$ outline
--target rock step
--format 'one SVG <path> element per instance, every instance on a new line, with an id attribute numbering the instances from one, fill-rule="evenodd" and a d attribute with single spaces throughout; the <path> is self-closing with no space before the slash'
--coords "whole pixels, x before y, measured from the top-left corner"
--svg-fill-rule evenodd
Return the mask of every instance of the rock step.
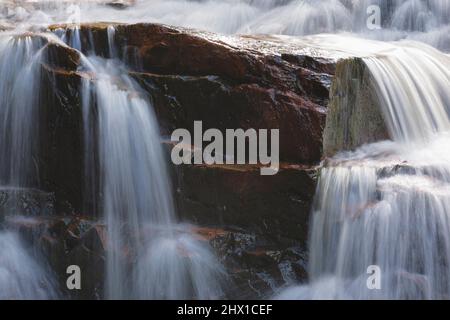
<path id="1" fill-rule="evenodd" d="M 17 188 L 13 187 L 0 187 L 0 219 L 10 215 L 33 216 L 49 216 L 54 214 L 54 208 L 55 200 L 54 193 L 41 191 L 36 189 Z"/>
<path id="2" fill-rule="evenodd" d="M 173 168 L 174 186 L 179 212 L 183 219 L 202 225 L 217 225 L 238 226 L 265 236 L 269 239 L 286 244 L 291 242 L 306 243 L 311 203 L 315 193 L 317 169 L 313 167 L 282 163 L 278 174 L 269 177 L 260 175 L 260 166 L 254 165 L 183 165 Z"/>

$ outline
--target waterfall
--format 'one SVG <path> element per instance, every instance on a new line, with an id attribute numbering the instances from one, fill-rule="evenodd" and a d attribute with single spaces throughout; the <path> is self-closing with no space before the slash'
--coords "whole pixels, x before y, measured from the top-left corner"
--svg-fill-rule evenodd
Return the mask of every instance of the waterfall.
<path id="1" fill-rule="evenodd" d="M 170 182 L 159 131 L 150 98 L 128 74 L 126 66 L 116 58 L 114 44 L 114 30 L 111 26 L 108 30 L 110 60 L 91 54 L 93 48 L 86 48 L 87 57 L 80 53 L 83 62 L 80 71 L 87 71 L 93 74 L 93 79 L 85 80 L 81 89 L 85 137 L 87 176 L 91 175 L 89 181 L 93 183 L 94 168 L 101 166 L 99 186 L 87 186 L 86 190 L 99 193 L 92 196 L 96 199 L 100 194 L 99 207 L 107 225 L 109 245 L 106 264 L 106 296 L 111 299 L 122 298 L 157 299 L 208 299 L 222 297 L 221 279 L 225 277 L 224 269 L 210 250 L 208 244 L 192 235 L 191 227 L 177 223 Z M 0 38 L 0 131 L 0 188 L 9 194 L 39 188 L 38 166 L 39 152 L 39 123 L 41 64 L 45 59 L 42 52 L 46 42 L 32 33 L 1 33 Z M 0 229 L 0 298 L 47 299 L 58 297 L 53 275 L 41 261 L 42 257 L 25 247 L 14 230 Z M 62 40 L 77 50 L 83 50 L 79 30 L 75 28 L 71 37 L 59 33 Z M 7 215 L 24 214 L 13 208 Z"/>
<path id="2" fill-rule="evenodd" d="M 402 299 L 448 299 L 450 295 L 450 155 L 450 125 L 449 121 L 450 95 L 447 89 L 450 83 L 450 57 L 428 46 L 409 42 L 399 44 L 383 53 L 370 54 L 363 58 L 372 78 L 376 98 L 386 121 L 392 141 L 363 146 L 355 152 L 345 152 L 330 159 L 321 171 L 312 216 L 312 224 L 310 238 L 310 284 L 299 288 L 291 288 L 281 294 L 279 298 Z M 377 266 L 381 272 L 381 289 L 370 290 L 367 284 L 369 266 Z"/>
<path id="3" fill-rule="evenodd" d="M 117 10 L 92 0 L 68 1 L 62 4 L 55 0 L 53 5 L 39 5 L 39 1 L 32 9 L 26 7 L 9 16 L 9 20 L 14 20 L 18 23 L 85 22 L 103 21 L 106 15 L 109 21 L 130 23 L 146 21 L 200 29 L 229 34 L 272 34 L 301 35 L 323 33 L 339 33 L 351 31 L 362 36 L 382 40 L 396 40 L 406 38 L 422 41 L 442 49 L 449 50 L 450 13 L 450 2 L 446 0 L 319 0 L 195 0 L 137 0 L 125 10 Z M 373 30 L 368 27 L 367 22 L 373 12 L 370 8 L 373 4 L 380 8 L 381 30 Z"/>
<path id="4" fill-rule="evenodd" d="M 206 245 L 190 234 L 189 226 L 176 224 L 175 210 L 172 198 L 170 180 L 166 166 L 158 127 L 149 97 L 129 75 L 126 67 L 117 59 L 107 59 L 92 55 L 83 58 L 86 70 L 95 74 L 94 79 L 84 80 L 82 91 L 85 132 L 88 146 L 98 145 L 98 150 L 87 150 L 87 154 L 98 153 L 97 158 L 101 167 L 100 186 L 100 209 L 107 226 L 107 235 L 109 245 L 106 264 L 106 297 L 112 299 L 206 299 L 217 298 L 223 295 L 219 280 L 224 277 L 223 268 Z M 110 41 L 115 33 L 109 29 Z M 91 168 L 97 164 L 89 163 L 86 167 Z M 110 49 L 115 44 L 110 43 Z"/>
<path id="5" fill-rule="evenodd" d="M 298 0 L 292 2 L 288 5 L 277 7 L 262 15 L 256 19 L 243 25 L 237 32 L 242 33 L 275 34 L 300 35 L 324 33 L 330 33 L 336 30 L 347 31 L 351 29 L 351 14 L 347 8 L 338 0 L 318 1 L 312 1 Z"/>
<path id="6" fill-rule="evenodd" d="M 15 233 L 8 231 L 0 231 L 0 300 L 15 299 L 31 299 L 35 300 L 54 299 L 58 298 L 55 281 L 51 273 L 46 270 L 43 266 L 36 261 L 28 251 L 19 238 Z"/>
<path id="7" fill-rule="evenodd" d="M 8 197 L 22 197 L 25 192 L 35 192 L 29 189 L 37 186 L 37 173 L 35 163 L 38 155 L 37 144 L 39 93 L 41 51 L 42 43 L 28 35 L 0 34 L 0 188 L 0 192 L 4 192 Z M 58 297 L 57 289 L 53 273 L 46 268 L 46 264 L 33 252 L 24 245 L 16 231 L 7 229 L 2 223 L 6 215 L 11 216 L 25 213 L 25 209 L 13 208 L 2 208 L 0 215 L 0 299 L 54 299 Z"/>
<path id="8" fill-rule="evenodd" d="M 0 142 L 0 185 L 22 187 L 34 187 L 37 179 L 34 160 L 37 155 L 36 141 L 38 126 L 38 113 L 40 72 L 38 63 L 41 58 L 40 48 L 41 44 L 35 42 L 30 36 L 22 35 L 0 35 L 0 74 L 1 78 L 0 87 L 0 134 L 2 138 Z"/>
<path id="9" fill-rule="evenodd" d="M 376 83 L 376 91 L 382 107 L 392 136 L 397 141 L 417 143 L 419 141 L 427 140 L 437 133 L 448 131 L 450 127 L 450 93 L 448 89 L 450 85 L 450 57 L 424 45 L 413 43 L 402 46 L 384 55 L 364 59 Z"/>

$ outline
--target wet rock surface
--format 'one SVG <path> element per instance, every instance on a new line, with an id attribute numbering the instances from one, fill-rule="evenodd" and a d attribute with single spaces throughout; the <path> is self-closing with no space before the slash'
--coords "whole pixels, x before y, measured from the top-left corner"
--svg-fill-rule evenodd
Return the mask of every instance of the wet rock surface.
<path id="1" fill-rule="evenodd" d="M 15 230 L 31 252 L 35 255 L 45 257 L 47 262 L 57 277 L 62 298 L 85 299 L 100 299 L 103 295 L 104 262 L 106 248 L 105 227 L 99 223 L 82 217 L 72 216 L 54 216 L 41 215 L 37 218 L 24 215 L 7 215 L 2 226 L 10 230 Z M 79 266 L 81 271 L 81 290 L 68 290 L 66 283 L 68 275 L 67 268 L 72 265 Z"/>
<path id="2" fill-rule="evenodd" d="M 315 191 L 316 172 L 314 168 L 283 164 L 278 174 L 270 177 L 260 176 L 259 166 L 201 165 L 185 165 L 177 168 L 177 179 L 175 187 L 179 210 L 181 217 L 199 224 L 220 224 L 238 226 L 255 232 L 275 241 L 288 243 L 292 242 L 305 243 L 308 229 L 310 203 Z"/>
<path id="3" fill-rule="evenodd" d="M 258 51 L 258 46 L 264 40 L 235 38 L 241 44 L 234 46 L 217 39 L 210 34 L 198 33 L 192 30 L 179 29 L 153 24 L 137 24 L 133 25 L 115 25 L 114 40 L 118 55 L 130 66 L 133 76 L 145 89 L 151 93 L 163 133 L 168 134 L 176 128 L 185 128 L 193 132 L 193 120 L 203 120 L 204 129 L 215 128 L 222 130 L 226 128 L 263 128 L 280 129 L 280 156 L 282 161 L 306 163 L 318 163 L 322 154 L 322 133 L 325 123 L 326 108 L 332 75 L 325 72 L 333 72 L 333 61 L 314 57 L 307 58 L 303 55 L 292 55 L 291 59 L 283 59 L 280 53 L 277 54 L 277 43 L 271 43 L 270 50 Z M 81 46 L 86 52 L 90 50 L 101 56 L 110 57 L 108 41 L 108 23 L 82 25 L 79 31 L 81 35 Z M 68 38 L 73 36 L 70 26 L 54 25 L 49 28 L 56 33 L 69 29 L 66 34 Z M 287 50 L 281 46 L 278 50 Z M 249 46 L 246 50 L 243 44 Z"/>
<path id="4" fill-rule="evenodd" d="M 56 205 L 58 213 L 70 214 L 77 213 L 83 213 L 86 209 L 84 199 L 86 183 L 84 171 L 83 130 L 80 93 L 81 77 L 74 70 L 61 69 L 45 64 L 42 69 L 41 92 L 40 98 L 43 106 L 40 117 L 42 125 L 40 137 L 41 145 L 41 156 L 39 160 L 42 188 L 54 191 L 56 196 Z"/>
<path id="5" fill-rule="evenodd" d="M 228 128 L 280 129 L 280 160 L 314 164 L 320 159 L 321 151 L 322 131 L 325 119 L 324 101 L 328 99 L 328 83 L 321 80 L 319 74 L 295 64 L 289 63 L 279 57 L 246 50 L 185 33 L 168 29 L 159 31 L 159 33 L 145 32 L 139 28 L 158 28 L 150 25 L 137 25 L 135 30 L 117 28 L 117 43 L 124 36 L 126 45 L 125 58 L 138 52 L 140 64 L 135 67 L 144 73 L 137 77 L 145 87 L 156 87 L 153 95 L 167 103 L 156 103 L 157 112 L 163 122 L 168 124 L 169 132 L 174 128 L 186 128 L 193 132 L 193 120 L 202 120 L 205 130 L 209 128 L 217 128 L 221 130 Z M 135 36 L 143 33 L 153 36 L 139 38 Z M 167 110 L 176 111 L 167 115 Z"/>
<path id="6" fill-rule="evenodd" d="M 13 213 L 30 216 L 36 216 L 41 214 L 50 215 L 54 213 L 54 206 L 55 198 L 54 194 L 33 189 L 27 189 L 7 187 L 2 187 L 0 190 L 0 221 L 4 220 L 4 216 L 8 214 Z"/>

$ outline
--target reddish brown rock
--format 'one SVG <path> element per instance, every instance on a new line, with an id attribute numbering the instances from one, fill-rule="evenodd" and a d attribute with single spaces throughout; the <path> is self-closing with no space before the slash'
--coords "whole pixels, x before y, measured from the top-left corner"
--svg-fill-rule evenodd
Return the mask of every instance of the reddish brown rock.
<path id="1" fill-rule="evenodd" d="M 161 26 L 140 24 L 131 26 L 116 26 L 116 44 L 124 43 L 125 50 L 124 60 L 139 61 L 134 67 L 144 73 L 135 77 L 152 89 L 158 114 L 168 133 L 175 127 L 192 128 L 194 120 L 202 120 L 205 129 L 212 128 L 224 129 L 231 128 L 280 129 L 280 160 L 307 163 L 319 162 L 322 152 L 322 132 L 325 121 L 325 108 L 328 98 L 331 75 L 316 71 L 323 65 L 323 71 L 331 69 L 331 63 L 313 59 L 316 65 L 312 69 L 282 59 L 278 56 L 233 47 L 219 41 Z"/>
<path id="2" fill-rule="evenodd" d="M 134 77 L 143 85 L 153 98 L 159 119 L 164 133 L 169 135 L 175 127 L 192 129 L 194 120 L 202 120 L 205 128 L 251 128 L 280 129 L 281 157 L 283 161 L 306 163 L 318 163 L 322 154 L 322 132 L 325 122 L 325 114 L 334 63 L 323 58 L 315 58 L 302 55 L 260 52 L 254 44 L 246 48 L 244 44 L 238 47 L 214 39 L 212 35 L 152 24 L 137 24 L 133 25 L 115 25 L 115 43 L 117 51 L 135 72 Z M 108 24 L 84 24 L 80 28 L 82 47 L 104 56 L 109 56 L 107 30 Z M 59 25 L 50 27 L 51 30 L 66 28 L 68 26 Z M 68 37 L 72 36 L 69 28 Z M 271 51 L 276 52 L 275 46 Z M 236 41 L 241 41 L 237 36 Z"/>
<path id="3" fill-rule="evenodd" d="M 83 139 L 83 131 L 80 90 L 81 78 L 75 71 L 53 67 L 45 64 L 42 69 L 41 82 L 41 92 L 40 96 L 42 108 L 40 114 L 40 173 L 41 189 L 55 191 L 56 201 L 56 209 L 59 214 L 71 214 L 84 212 L 85 208 L 84 193 L 85 187 Z"/>
<path id="4" fill-rule="evenodd" d="M 280 171 L 276 176 L 260 176 L 259 166 L 239 166 L 217 165 L 213 166 L 199 165 L 185 165 L 178 168 L 176 185 L 179 214 L 185 219 L 199 224 L 237 226 L 254 232 L 274 241 L 288 243 L 295 240 L 299 243 L 306 243 L 310 206 L 315 190 L 315 169 L 297 165 L 282 164 Z"/>
<path id="5" fill-rule="evenodd" d="M 315 189 L 315 166 L 322 158 L 322 137 L 329 89 L 335 65 L 327 60 L 302 55 L 278 53 L 276 46 L 270 53 L 257 50 L 257 46 L 230 45 L 209 35 L 157 25 L 140 24 L 136 25 L 116 25 L 115 45 L 120 57 L 128 63 L 130 74 L 151 97 L 163 134 L 170 134 L 176 127 L 192 130 L 194 121 L 202 119 L 204 131 L 209 128 L 228 129 L 280 129 L 280 154 L 283 165 L 276 176 L 261 176 L 259 166 L 183 166 L 174 168 L 174 186 L 179 215 L 185 220 L 203 225 L 221 226 L 221 232 L 207 232 L 200 235 L 210 242 L 233 275 L 237 290 L 229 293 L 230 297 L 255 297 L 255 292 L 248 291 L 250 282 L 259 297 L 271 291 L 271 286 L 286 284 L 290 267 L 298 280 L 304 277 L 304 267 L 296 263 L 303 259 L 290 251 L 291 246 L 302 249 L 306 241 L 310 207 Z M 76 264 L 86 271 L 88 284 L 75 298 L 101 298 L 106 243 L 104 227 L 79 217 L 81 213 L 93 215 L 97 211 L 93 201 L 86 196 L 86 188 L 80 88 L 82 78 L 90 79 L 90 75 L 79 71 L 80 56 L 76 50 L 39 38 L 48 57 L 42 64 L 40 96 L 40 156 L 38 160 L 41 188 L 55 194 L 55 213 L 66 216 L 50 224 L 40 224 L 20 227 L 25 238 L 41 247 L 57 273 L 64 276 L 67 265 Z M 107 24 L 81 25 L 83 49 L 108 57 Z"/>

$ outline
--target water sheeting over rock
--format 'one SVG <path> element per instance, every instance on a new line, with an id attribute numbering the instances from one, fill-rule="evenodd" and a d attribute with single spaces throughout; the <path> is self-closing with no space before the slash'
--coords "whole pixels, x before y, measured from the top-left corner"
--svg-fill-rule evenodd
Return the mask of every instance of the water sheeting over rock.
<path id="1" fill-rule="evenodd" d="M 449 281 L 450 241 L 448 237 L 450 226 L 450 191 L 449 116 L 450 97 L 442 86 L 449 86 L 449 56 L 430 47 L 415 43 L 401 43 L 393 47 L 387 47 L 381 52 L 368 52 L 363 58 L 344 61 L 338 68 L 335 85 L 343 94 L 334 96 L 325 139 L 329 151 L 357 147 L 356 138 L 367 139 L 367 144 L 351 152 L 341 152 L 325 162 L 321 171 L 312 216 L 309 272 L 311 279 L 309 286 L 290 289 L 281 294 L 280 298 L 293 299 L 316 298 L 347 299 L 447 299 L 450 293 Z M 374 291 L 368 284 L 368 275 L 372 267 L 378 268 L 380 283 Z M 375 134 L 387 130 L 392 141 L 374 142 L 381 138 Z M 387 123 L 373 129 L 381 117 Z"/>
<path id="2" fill-rule="evenodd" d="M 406 38 L 422 41 L 443 49 L 450 50 L 449 41 L 449 19 L 450 3 L 445 0 L 365 0 L 361 1 L 339 0 L 217 0 L 202 1 L 192 0 L 157 0 L 113 1 L 102 0 L 66 1 L 43 0 L 30 3 L 25 0 L 3 5 L 3 21 L 14 24 L 31 23 L 40 24 L 94 22 L 103 21 L 106 15 L 109 21 L 127 23 L 149 22 L 169 24 L 228 34 L 280 34 L 301 36 L 311 34 L 352 32 L 367 37 L 383 40 L 394 40 Z M 372 18 L 378 9 L 372 9 L 375 4 L 380 11 L 380 19 L 375 26 L 367 25 L 373 22 Z"/>

